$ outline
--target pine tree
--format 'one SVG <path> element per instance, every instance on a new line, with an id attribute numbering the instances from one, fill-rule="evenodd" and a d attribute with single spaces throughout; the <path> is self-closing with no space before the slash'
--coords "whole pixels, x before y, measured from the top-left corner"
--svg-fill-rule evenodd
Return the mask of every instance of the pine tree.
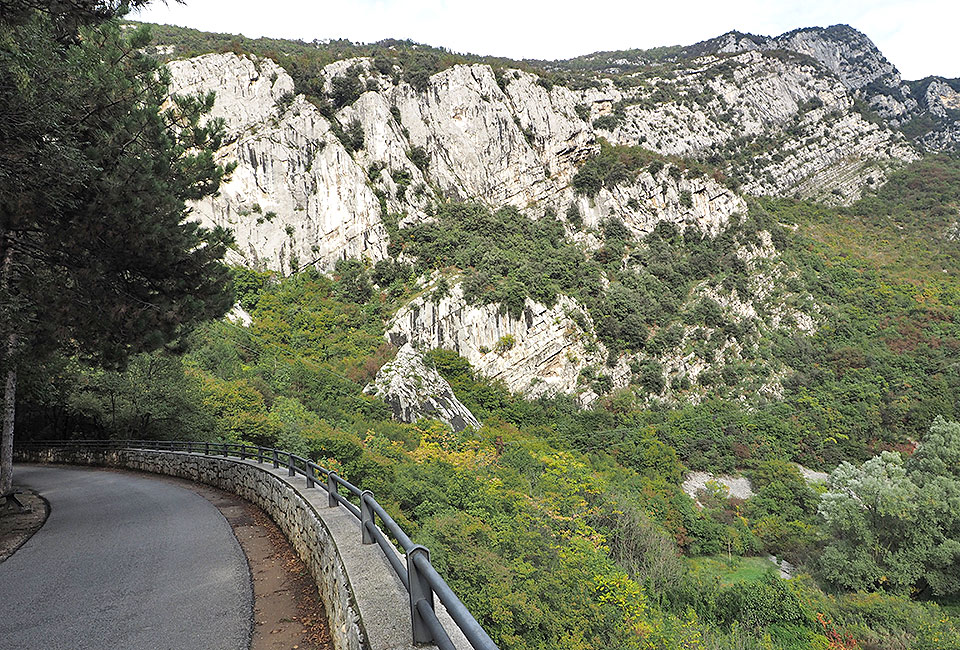
<path id="1" fill-rule="evenodd" d="M 49 3 L 23 0 L 0 12 L 0 331 L 4 345 L 0 357 L 5 380 L 3 434 L 0 449 L 0 494 L 10 490 L 17 367 L 25 363 L 35 364 L 54 351 L 81 356 L 105 365 L 122 365 L 130 354 L 163 346 L 198 321 L 222 314 L 233 301 L 227 271 L 220 261 L 232 240 L 225 230 L 206 230 L 189 219 L 185 202 L 214 194 L 227 170 L 215 163 L 212 152 L 219 146 L 223 123 L 200 119 L 212 106 L 213 96 L 169 97 L 167 72 L 144 52 L 150 36 L 143 28 L 126 35 L 114 18 L 120 3 L 79 0 Z"/>

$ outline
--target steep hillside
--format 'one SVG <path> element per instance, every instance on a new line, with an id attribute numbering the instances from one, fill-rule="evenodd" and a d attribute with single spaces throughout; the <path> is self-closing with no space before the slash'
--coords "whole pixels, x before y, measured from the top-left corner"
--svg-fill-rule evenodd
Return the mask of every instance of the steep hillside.
<path id="1" fill-rule="evenodd" d="M 234 169 L 218 195 L 189 206 L 202 223 L 231 228 L 235 307 L 227 319 L 207 322 L 154 353 L 133 356 L 126 368 L 104 367 L 75 356 L 50 356 L 20 371 L 16 429 L 40 438 L 173 438 L 260 443 L 304 455 L 371 491 L 416 542 L 430 546 L 432 561 L 503 650 L 960 649 L 955 600 L 960 597 L 960 423 L 960 160 L 935 150 L 949 147 L 958 114 L 955 81 L 905 82 L 865 36 L 846 26 L 804 29 L 774 38 L 733 33 L 692 46 L 597 54 L 568 61 L 524 62 L 457 54 L 408 42 L 292 42 L 159 28 L 148 52 L 164 57 L 175 94 L 215 93 L 211 115 L 227 132 L 215 158 Z"/>
<path id="2" fill-rule="evenodd" d="M 394 345 L 455 349 L 483 374 L 531 397 L 567 392 L 584 405 L 613 390 L 643 385 L 646 402 L 677 403 L 703 400 L 721 384 L 740 396 L 780 398 L 784 381 L 800 370 L 796 361 L 772 352 L 783 337 L 815 337 L 832 309 L 804 277 L 803 263 L 786 250 L 794 220 L 778 219 L 751 196 L 796 197 L 843 205 L 878 191 L 890 174 L 921 155 L 896 127 L 920 111 L 948 118 L 952 87 L 932 80 L 922 102 L 866 36 L 846 26 L 797 30 L 775 38 L 732 33 L 688 47 L 591 55 L 570 61 L 521 63 L 453 54 L 405 42 L 388 41 L 370 46 L 240 39 L 171 28 L 160 29 L 157 48 L 169 57 L 211 49 L 231 50 L 168 63 L 176 93 L 216 92 L 214 116 L 225 120 L 230 137 L 218 155 L 238 167 L 219 195 L 194 208 L 204 222 L 230 227 L 237 237 L 234 262 L 287 274 L 311 266 L 331 272 L 341 259 L 362 258 L 370 265 L 412 265 L 424 288 L 387 318 L 387 337 Z M 921 137 L 949 137 L 943 128 Z"/>
<path id="3" fill-rule="evenodd" d="M 891 176 L 884 187 L 848 208 L 831 208 L 793 199 L 768 199 L 748 207 L 791 274 L 772 283 L 809 293 L 820 311 L 814 332 L 760 330 L 757 359 L 760 364 L 775 360 L 786 368 L 781 395 L 768 397 L 743 395 L 751 379 L 742 366 L 700 374 L 701 401 L 691 399 L 670 406 L 648 404 L 663 376 L 646 368 L 623 390 L 592 374 L 589 383 L 603 393 L 585 410 L 562 394 L 529 400 L 488 379 L 460 355 L 509 361 L 525 332 L 549 332 L 553 316 L 562 320 L 562 335 L 595 319 L 566 311 L 573 301 L 559 296 L 582 285 L 583 310 L 611 269 L 564 236 L 563 224 L 546 216 L 533 221 L 510 209 L 493 213 L 481 205 L 447 205 L 433 220 L 400 233 L 401 245 L 418 244 L 417 261 L 430 269 L 447 254 L 457 263 L 457 284 L 452 271 L 421 273 L 414 266 L 392 260 L 368 268 L 356 259 L 339 263 L 332 279 L 312 269 L 287 277 L 241 268 L 235 271 L 240 304 L 250 315 L 236 322 L 211 322 L 182 343 L 183 356 L 165 353 L 137 356 L 125 372 L 85 369 L 75 358 L 23 379 L 31 402 L 19 411 L 24 428 L 38 435 L 138 436 L 230 439 L 291 448 L 372 491 L 419 543 L 429 544 L 433 561 L 503 649 L 824 648 L 837 639 L 855 639 L 863 647 L 960 648 L 960 632 L 948 610 L 927 599 L 911 599 L 920 562 L 930 562 L 949 603 L 951 565 L 938 564 L 956 533 L 927 561 L 932 551 L 921 543 L 933 520 L 951 517 L 949 508 L 924 510 L 916 503 L 956 487 L 953 465 L 929 456 L 916 456 L 942 475 L 924 485 L 904 484 L 893 450 L 909 456 L 919 444 L 960 444 L 960 424 L 929 431 L 936 415 L 956 419 L 960 402 L 960 243 L 948 236 L 956 227 L 960 202 L 960 164 L 943 157 L 920 161 Z M 909 531 L 914 562 L 868 553 L 858 564 L 841 555 L 845 544 L 863 548 L 837 517 L 827 522 L 817 513 L 823 490 L 840 508 L 862 485 L 878 488 L 896 478 L 904 506 L 881 521 L 878 540 Z M 666 279 L 646 297 L 666 298 L 666 288 L 701 264 L 709 264 L 711 245 L 733 227 L 724 228 L 713 240 L 664 223 L 640 242 L 603 241 L 603 247 L 646 247 L 646 266 Z M 680 490 L 687 469 L 743 473 L 754 494 L 731 498 L 720 484 L 705 481 L 696 503 Z M 423 354 L 406 345 L 397 351 L 384 340 L 401 330 L 396 320 L 422 323 L 414 329 L 448 344 Z M 829 486 L 808 486 L 793 461 L 827 471 L 847 459 L 856 463 L 882 452 L 861 468 L 843 463 Z M 629 316 L 612 316 L 611 346 L 630 342 Z M 721 309 L 700 313 L 727 336 L 739 336 Z M 781 581 L 766 554 L 787 558 L 797 577 Z M 897 567 L 896 583 L 857 569 Z M 467 348 L 470 340 L 500 336 L 489 351 Z M 488 251 L 501 266 L 469 265 Z M 666 272 L 675 250 L 685 266 Z M 522 357 L 532 364 L 541 357 L 528 346 Z M 527 282 L 493 282 L 497 272 Z M 874 593 L 846 593 L 845 584 Z M 737 238 L 753 231 L 736 225 Z"/>

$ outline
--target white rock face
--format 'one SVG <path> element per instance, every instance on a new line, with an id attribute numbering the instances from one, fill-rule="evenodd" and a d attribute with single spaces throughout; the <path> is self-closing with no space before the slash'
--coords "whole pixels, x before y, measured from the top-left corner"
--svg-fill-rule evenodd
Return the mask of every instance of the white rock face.
<path id="1" fill-rule="evenodd" d="M 376 395 L 389 405 L 398 420 L 410 423 L 424 417 L 438 419 L 450 425 L 454 431 L 461 431 L 468 427 L 480 428 L 480 424 L 470 410 L 458 400 L 448 382 L 433 368 L 427 366 L 421 353 L 408 344 L 399 349 L 396 358 L 382 367 L 373 382 L 364 389 L 367 393 Z"/>
<path id="2" fill-rule="evenodd" d="M 236 260 L 253 266 L 289 272 L 311 262 L 328 271 L 339 258 L 363 256 L 375 261 L 386 256 L 387 234 L 380 218 L 380 203 L 366 183 L 365 173 L 330 130 L 330 124 L 315 107 L 300 96 L 292 97 L 292 79 L 280 68 L 265 58 L 257 61 L 231 54 L 213 54 L 170 64 L 174 93 L 217 92 L 212 116 L 225 119 L 229 138 L 216 155 L 219 161 L 238 163 L 230 180 L 222 185 L 219 196 L 207 198 L 193 206 L 193 213 L 205 224 L 232 228 L 237 242 Z"/>
<path id="3" fill-rule="evenodd" d="M 502 313 L 497 305 L 476 306 L 467 304 L 460 283 L 450 289 L 450 295 L 434 302 L 430 296 L 417 299 L 399 311 L 388 330 L 387 337 L 395 346 L 411 344 L 420 349 L 443 348 L 453 350 L 468 360 L 478 372 L 489 378 L 503 381 L 510 390 L 534 397 L 562 392 L 571 393 L 578 391 L 578 377 L 583 368 L 602 359 L 604 350 L 601 345 L 591 354 L 584 343 L 591 338 L 583 333 L 570 315 L 586 312 L 572 300 L 563 296 L 552 308 L 527 299 L 523 313 L 519 319 Z"/>
<path id="4" fill-rule="evenodd" d="M 716 476 L 707 472 L 697 471 L 688 473 L 681 486 L 683 491 L 696 501 L 701 490 L 706 490 L 708 481 L 713 481 L 727 490 L 730 497 L 741 499 L 748 499 L 754 495 L 751 482 L 746 477 L 740 476 L 724 475 Z"/>
<path id="5" fill-rule="evenodd" d="M 927 112 L 940 123 L 939 127 L 922 136 L 920 140 L 924 147 L 932 151 L 960 151 L 960 119 L 956 119 L 957 113 L 960 109 L 960 93 L 949 84 L 939 79 L 934 79 L 927 85 L 924 95 Z"/>
<path id="6" fill-rule="evenodd" d="M 238 324 L 244 327 L 249 327 L 253 324 L 253 320 L 250 314 L 237 302 L 228 314 L 224 317 L 229 321 Z"/>
<path id="7" fill-rule="evenodd" d="M 217 99 L 209 117 L 224 119 L 229 135 L 234 137 L 278 115 L 278 103 L 281 98 L 294 93 L 294 81 L 281 67 L 271 60 L 226 53 L 205 55 L 186 60 L 171 61 L 167 66 L 171 74 L 170 94 L 192 95 L 214 91 Z"/>
<path id="8" fill-rule="evenodd" d="M 815 27 L 798 29 L 773 38 L 742 35 L 731 33 L 712 41 L 720 52 L 737 52 L 755 50 L 787 50 L 811 57 L 835 75 L 848 90 L 863 91 L 869 104 L 887 119 L 901 120 L 917 109 L 917 102 L 911 95 L 909 87 L 904 83 L 897 69 L 865 34 L 847 25 L 834 25 L 826 28 Z"/>
<path id="9" fill-rule="evenodd" d="M 938 117 L 947 117 L 947 110 L 960 110 L 960 92 L 956 91 L 953 87 L 941 80 L 935 79 L 927 86 L 925 97 L 928 112 Z"/>
<path id="10" fill-rule="evenodd" d="M 706 489 L 707 482 L 714 481 L 727 490 L 730 497 L 741 499 L 748 499 L 755 495 L 751 481 L 742 475 L 715 475 L 701 470 L 687 473 L 681 486 L 683 491 L 700 505 L 697 499 L 700 491 Z M 804 480 L 809 484 L 826 483 L 829 478 L 829 473 L 812 470 L 796 463 L 796 466 Z"/>
<path id="11" fill-rule="evenodd" d="M 536 83 L 536 76 L 508 70 L 506 92 L 500 88 L 490 67 L 486 65 L 457 65 L 431 77 L 428 90 L 422 94 L 404 83 L 390 91 L 390 99 L 399 111 L 402 127 L 408 131 L 410 146 L 424 147 L 429 157 L 429 178 L 444 194 L 462 199 L 480 200 L 492 206 L 511 205 L 524 207 L 555 194 L 568 184 L 578 165 L 596 149 L 593 135 L 573 111 L 578 99 L 572 91 L 558 87 L 549 92 Z M 372 119 L 361 113 L 361 119 L 365 125 Z"/>
<path id="12" fill-rule="evenodd" d="M 854 110 L 854 97 L 840 79 L 824 73 L 820 65 L 794 55 L 783 57 L 762 51 L 752 39 L 740 39 L 751 47 L 733 56 L 708 55 L 695 60 L 671 77 L 649 78 L 632 94 L 624 98 L 623 121 L 605 136 L 615 143 L 640 145 L 664 154 L 716 159 L 736 177 L 744 180 L 743 191 L 754 194 L 796 194 L 832 203 L 850 203 L 858 198 L 864 186 L 884 182 L 886 161 L 897 163 L 916 159 L 919 155 L 899 134 L 882 125 L 871 123 Z M 746 144 L 760 136 L 772 139 L 776 145 L 758 153 L 744 153 Z"/>
<path id="13" fill-rule="evenodd" d="M 232 228 L 237 242 L 232 261 L 288 273 L 310 264 L 329 271 L 340 258 L 353 257 L 375 261 L 387 257 L 387 221 L 405 226 L 431 219 L 438 200 L 477 200 L 493 208 L 511 204 L 537 218 L 550 209 L 563 217 L 571 204 L 577 206 L 583 225 L 567 231 L 589 253 L 602 245 L 597 232 L 608 217 L 619 217 L 639 241 L 663 221 L 714 236 L 748 208 L 744 198 L 715 177 L 690 175 L 669 163 L 587 198 L 575 194 L 570 184 L 582 163 L 600 149 L 598 135 L 615 144 L 639 145 L 659 153 L 708 160 L 743 182 L 739 190 L 754 194 L 799 195 L 837 204 L 855 201 L 864 187 L 882 184 L 887 170 L 919 156 L 900 134 L 860 113 L 853 96 L 866 88 L 888 88 L 869 100 L 894 121 L 917 107 L 895 69 L 861 33 L 842 27 L 797 31 L 772 39 L 730 33 L 669 74 L 657 76 L 647 71 L 628 84 L 605 79 L 582 91 L 551 85 L 526 72 L 507 70 L 498 77 L 487 65 L 456 65 L 432 76 L 422 90 L 378 72 L 369 58 L 332 62 L 321 73 L 329 91 L 336 76 L 356 74 L 365 92 L 329 118 L 294 90 L 292 78 L 273 61 L 231 54 L 212 54 L 169 64 L 175 93 L 217 92 L 212 116 L 224 119 L 228 137 L 217 158 L 238 166 L 219 194 L 192 206 L 202 223 Z M 467 305 L 459 284 L 444 299 L 420 298 L 398 311 L 387 336 L 399 346 L 454 349 L 484 375 L 530 396 L 574 392 L 584 405 L 598 397 L 580 375 L 607 376 L 615 389 L 629 386 L 636 363 L 657 362 L 666 380 L 696 380 L 703 372 L 748 358 L 749 336 L 685 325 L 678 344 L 652 358 L 641 351 L 609 360 L 584 309 L 565 296 L 551 307 L 527 300 L 520 318 L 501 313 L 499 307 Z M 819 326 L 819 311 L 808 297 L 790 295 L 789 310 L 778 286 L 788 278 L 767 233 L 765 241 L 737 253 L 750 269 L 752 281 L 738 292 L 702 284 L 687 299 L 711 298 L 733 322 L 762 331 L 785 328 L 811 333 Z M 423 370 L 407 347 L 380 385 L 401 419 L 434 412 L 445 421 L 470 421 L 436 384 L 443 397 L 419 394 L 409 382 Z M 960 96 L 949 84 L 933 81 L 923 96 L 931 114 L 941 119 L 960 106 Z M 346 148 L 335 133 L 356 124 L 363 135 L 363 146 Z M 775 369 L 757 390 L 776 395 L 782 378 Z M 707 353 L 696 352 L 697 342 L 711 342 Z M 601 129 L 591 124 L 601 116 L 611 116 Z M 944 129 L 928 137 L 952 138 Z"/>
<path id="14" fill-rule="evenodd" d="M 675 224 L 682 229 L 692 228 L 714 236 L 724 229 L 732 216 L 747 213 L 747 205 L 743 198 L 709 178 L 703 177 L 689 178 L 682 174 L 679 178 L 672 175 L 670 166 L 666 166 L 654 175 L 646 171 L 640 173 L 632 184 L 623 184 L 610 189 L 604 188 L 593 198 L 570 194 L 570 200 L 575 202 L 582 216 L 584 227 L 597 229 L 606 218 L 618 216 L 636 237 L 644 237 L 653 231 L 660 222 Z"/>
<path id="15" fill-rule="evenodd" d="M 561 213 L 576 199 L 569 186 L 580 165 L 598 150 L 597 134 L 615 143 L 640 145 L 668 155 L 735 158 L 739 140 L 768 134 L 782 139 L 775 148 L 730 165 L 751 194 L 798 194 L 836 203 L 855 201 L 865 185 L 882 183 L 889 162 L 912 160 L 917 154 L 896 133 L 865 120 L 853 110 L 850 90 L 870 77 L 843 67 L 850 51 L 824 46 L 847 37 L 810 31 L 794 33 L 779 46 L 803 51 L 840 75 L 832 78 L 813 60 L 762 52 L 773 45 L 755 37 L 734 39 L 724 47 L 739 54 L 702 56 L 670 77 L 645 77 L 638 87 L 618 88 L 609 80 L 581 91 L 542 83 L 534 74 L 508 69 L 499 80 L 488 65 L 456 65 L 432 76 L 423 91 L 378 73 L 367 58 L 336 61 L 322 72 L 327 87 L 337 75 L 357 74 L 368 91 L 336 113 L 342 127 L 358 122 L 365 138 L 361 149 L 348 153 L 317 108 L 294 93 L 292 78 L 273 61 L 226 53 L 170 62 L 173 93 L 217 92 L 212 116 L 224 119 L 229 137 L 217 159 L 239 165 L 219 196 L 201 201 L 193 210 L 204 224 L 231 227 L 238 241 L 233 261 L 288 272 L 310 263 L 328 271 L 342 257 L 365 257 L 374 262 L 386 256 L 387 236 L 383 213 L 394 215 L 402 227 L 430 218 L 432 203 L 445 197 L 480 201 L 492 207 L 514 205 L 538 217 L 549 207 Z M 743 201 L 711 181 L 656 179 L 642 173 L 634 185 L 617 188 L 579 206 L 588 223 L 598 222 L 614 211 L 638 234 L 648 232 L 659 220 L 692 224 L 714 234 L 730 214 L 743 210 Z M 591 121 L 618 108 L 625 116 L 612 132 L 595 128 L 578 115 L 586 109 Z M 690 191 L 694 204 L 682 206 L 678 197 Z"/>
<path id="16" fill-rule="evenodd" d="M 773 40 L 771 46 L 776 45 L 814 58 L 838 76 L 847 88 L 859 89 L 879 80 L 894 80 L 898 85 L 901 81 L 898 70 L 878 49 L 874 43 L 863 33 L 846 25 L 837 25 L 827 28 L 803 28 L 784 34 Z"/>

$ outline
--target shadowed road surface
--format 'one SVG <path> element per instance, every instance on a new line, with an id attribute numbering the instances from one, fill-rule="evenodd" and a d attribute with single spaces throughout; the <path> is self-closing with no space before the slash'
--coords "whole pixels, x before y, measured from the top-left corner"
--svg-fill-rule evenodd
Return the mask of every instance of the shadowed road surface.
<path id="1" fill-rule="evenodd" d="M 252 594 L 247 561 L 228 523 L 213 505 L 193 492 L 171 484 L 136 475 L 83 468 L 20 466 L 15 469 L 15 483 L 34 488 L 51 503 L 50 515 L 45 525 L 16 553 L 0 565 L 0 648 L 7 650 L 33 649 L 114 650 L 123 648 L 185 650 L 241 649 L 249 646 L 252 616 Z"/>

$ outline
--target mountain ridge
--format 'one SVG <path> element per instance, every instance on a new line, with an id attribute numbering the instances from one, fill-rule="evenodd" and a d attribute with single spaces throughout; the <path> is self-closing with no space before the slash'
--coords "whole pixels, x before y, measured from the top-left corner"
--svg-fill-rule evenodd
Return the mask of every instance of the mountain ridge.
<path id="1" fill-rule="evenodd" d="M 232 262 L 287 275 L 310 265 L 336 274 L 343 259 L 361 259 L 369 267 L 413 265 L 422 276 L 417 295 L 386 318 L 387 339 L 399 347 L 411 342 L 423 350 L 449 347 L 465 357 L 480 373 L 530 397 L 566 392 L 587 406 L 609 392 L 641 384 L 653 400 L 701 400 L 718 376 L 742 395 L 779 397 L 796 364 L 756 355 L 781 336 L 813 337 L 826 321 L 824 306 L 799 279 L 795 261 L 785 262 L 782 227 L 754 204 L 763 197 L 794 197 L 847 206 L 877 191 L 889 176 L 922 156 L 922 142 L 909 140 L 893 121 L 872 110 L 862 89 L 903 86 L 896 70 L 864 35 L 848 26 L 796 30 L 772 39 L 733 32 L 691 47 L 687 60 L 665 52 L 660 63 L 635 73 L 564 77 L 486 63 L 437 59 L 404 42 L 354 57 L 363 49 L 344 42 L 310 45 L 306 52 L 273 52 L 278 62 L 232 41 L 224 51 L 169 62 L 174 93 L 217 92 L 212 116 L 226 120 L 229 137 L 217 159 L 238 165 L 219 195 L 193 207 L 203 223 L 231 228 L 238 239 Z M 523 246 L 491 239 L 472 256 L 455 255 L 431 223 L 455 230 L 463 217 L 489 219 L 490 229 L 531 228 L 534 237 L 560 238 L 566 244 L 545 246 L 546 255 L 572 255 L 567 278 L 554 269 L 527 268 Z M 552 288 L 536 292 L 519 273 L 539 273 Z M 877 76 L 860 74 L 878 60 L 884 67 Z M 697 272 L 671 270 L 670 265 L 694 263 Z M 834 69 L 819 60 L 834 46 Z M 557 224 L 539 232 L 528 220 Z"/>

